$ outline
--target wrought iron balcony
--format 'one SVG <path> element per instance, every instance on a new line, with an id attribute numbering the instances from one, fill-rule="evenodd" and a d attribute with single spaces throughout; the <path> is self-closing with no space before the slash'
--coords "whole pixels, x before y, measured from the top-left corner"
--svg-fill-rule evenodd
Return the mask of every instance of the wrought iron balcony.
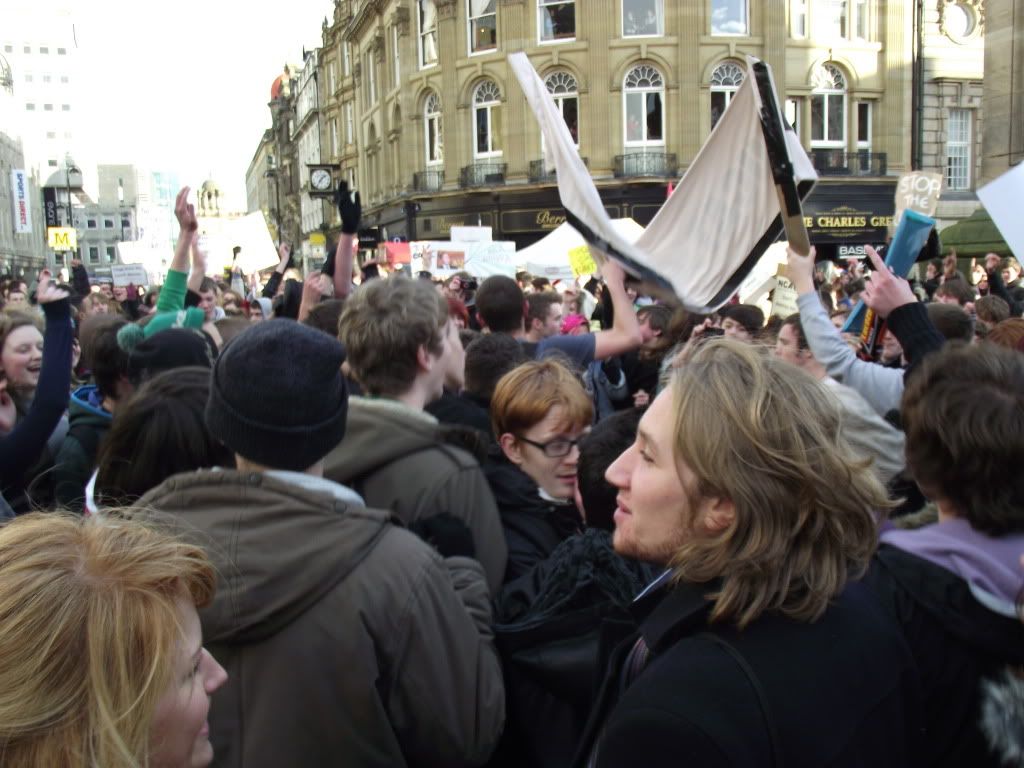
<path id="1" fill-rule="evenodd" d="M 816 171 L 822 176 L 885 176 L 887 172 L 887 153 L 872 152 L 865 150 L 850 152 L 840 149 L 811 149 L 811 158 Z"/>
<path id="2" fill-rule="evenodd" d="M 544 182 L 552 182 L 556 180 L 556 174 L 553 167 L 549 170 L 545 169 L 545 161 L 542 159 L 530 161 L 529 168 L 529 181 L 533 183 Z M 589 159 L 584 157 L 582 159 L 585 166 L 589 169 Z"/>
<path id="3" fill-rule="evenodd" d="M 441 190 L 444 183 L 444 170 L 424 170 L 426 171 L 415 172 L 413 176 L 413 190 L 419 192 L 432 192 Z"/>
<path id="4" fill-rule="evenodd" d="M 464 188 L 475 187 L 504 185 L 507 171 L 507 164 L 498 162 L 479 162 L 462 168 L 460 174 L 460 186 Z"/>
<path id="5" fill-rule="evenodd" d="M 619 178 L 638 177 L 661 177 L 670 178 L 678 175 L 678 165 L 676 153 L 654 152 L 645 151 L 615 156 L 614 161 L 614 176 Z"/>

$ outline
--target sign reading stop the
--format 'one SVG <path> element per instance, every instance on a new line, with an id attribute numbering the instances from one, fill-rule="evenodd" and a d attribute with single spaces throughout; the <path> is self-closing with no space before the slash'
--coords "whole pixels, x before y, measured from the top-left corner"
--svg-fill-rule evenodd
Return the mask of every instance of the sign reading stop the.
<path id="1" fill-rule="evenodd" d="M 930 217 L 935 215 L 941 192 L 943 178 L 941 174 L 918 171 L 902 174 L 897 184 L 895 196 L 895 213 L 893 227 L 898 226 L 904 211 L 909 209 Z"/>

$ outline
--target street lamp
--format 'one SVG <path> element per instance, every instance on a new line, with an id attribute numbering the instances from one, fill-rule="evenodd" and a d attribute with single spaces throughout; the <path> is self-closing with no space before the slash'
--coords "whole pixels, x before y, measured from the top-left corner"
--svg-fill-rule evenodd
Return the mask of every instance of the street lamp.
<path id="1" fill-rule="evenodd" d="M 67 200 L 67 226 L 70 228 L 75 228 L 73 217 L 71 194 L 71 174 L 74 173 L 81 175 L 81 171 L 73 162 L 69 154 L 65 159 L 65 176 Z"/>
<path id="2" fill-rule="evenodd" d="M 277 244 L 279 248 L 282 241 L 281 233 L 280 212 L 279 181 L 278 170 L 276 166 L 276 162 L 273 155 L 267 155 L 267 169 L 264 174 L 265 178 L 273 178 L 275 185 L 275 205 L 274 216 L 277 235 Z"/>

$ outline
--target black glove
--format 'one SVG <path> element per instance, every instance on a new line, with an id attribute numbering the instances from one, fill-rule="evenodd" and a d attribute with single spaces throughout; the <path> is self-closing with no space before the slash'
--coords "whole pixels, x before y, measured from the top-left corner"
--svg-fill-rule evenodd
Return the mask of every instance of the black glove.
<path id="1" fill-rule="evenodd" d="M 350 192 L 346 181 L 339 181 L 334 197 L 342 222 L 341 231 L 346 234 L 353 235 L 357 234 L 360 225 L 361 215 L 361 205 L 359 191 Z"/>
<path id="2" fill-rule="evenodd" d="M 463 521 L 448 513 L 443 513 L 438 515 L 417 520 L 409 526 L 409 530 L 414 533 L 431 546 L 444 558 L 459 556 L 471 558 L 475 557 L 475 548 L 470 530 Z"/>

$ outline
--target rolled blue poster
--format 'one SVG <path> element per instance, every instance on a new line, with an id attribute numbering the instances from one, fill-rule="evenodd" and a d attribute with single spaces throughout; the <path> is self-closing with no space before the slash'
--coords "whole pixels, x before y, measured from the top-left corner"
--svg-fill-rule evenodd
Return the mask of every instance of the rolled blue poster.
<path id="1" fill-rule="evenodd" d="M 935 223 L 933 218 L 911 210 L 905 210 L 892 241 L 886 252 L 885 263 L 895 275 L 902 278 L 906 277 L 928 239 L 928 235 Z M 857 304 L 848 317 L 842 329 L 843 333 L 861 333 L 867 308 L 862 299 Z"/>

